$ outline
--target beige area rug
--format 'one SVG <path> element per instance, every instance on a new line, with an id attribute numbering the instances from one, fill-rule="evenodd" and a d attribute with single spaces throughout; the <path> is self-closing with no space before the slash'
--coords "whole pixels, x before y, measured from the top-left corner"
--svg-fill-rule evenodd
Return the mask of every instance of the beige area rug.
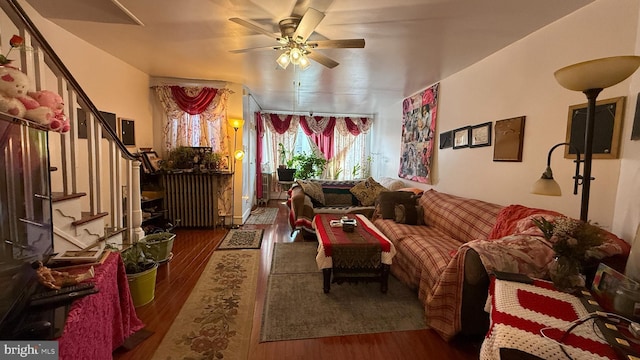
<path id="1" fill-rule="evenodd" d="M 260 257 L 260 252 L 255 250 L 232 250 L 230 251 L 215 251 L 193 290 L 153 356 L 153 360 L 231 359 L 244 359 L 248 358 Z"/>
<path id="2" fill-rule="evenodd" d="M 330 294 L 323 293 L 323 273 L 315 267 L 316 243 L 275 243 L 272 271 L 269 276 L 261 329 L 261 342 L 385 332 L 426 329 L 424 309 L 416 293 L 405 286 L 391 275 L 389 279 L 389 288 L 387 294 L 380 293 L 380 284 L 376 282 L 351 284 L 345 282 L 341 285 L 332 284 Z"/>
<path id="3" fill-rule="evenodd" d="M 245 224 L 274 224 L 278 213 L 278 208 L 259 207 L 254 210 L 251 213 Z"/>
<path id="4" fill-rule="evenodd" d="M 217 250 L 238 249 L 259 249 L 261 245 L 264 229 L 245 230 L 231 229 L 220 244 Z"/>

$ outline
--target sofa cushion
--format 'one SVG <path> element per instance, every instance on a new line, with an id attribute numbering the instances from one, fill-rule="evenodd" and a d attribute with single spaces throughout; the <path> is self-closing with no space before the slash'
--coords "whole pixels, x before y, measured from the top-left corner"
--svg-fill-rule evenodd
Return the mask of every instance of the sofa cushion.
<path id="1" fill-rule="evenodd" d="M 324 179 L 320 180 L 310 180 L 321 185 L 325 200 L 324 205 L 327 206 L 357 206 L 361 204 L 358 200 L 350 191 L 352 187 L 358 184 L 361 180 L 329 180 Z"/>
<path id="2" fill-rule="evenodd" d="M 414 194 L 410 192 L 398 191 L 389 191 L 387 192 L 381 192 L 375 202 L 377 208 L 380 214 L 383 219 L 394 219 L 395 215 L 395 206 L 398 204 L 404 204 L 408 206 L 415 206 L 417 199 Z"/>
<path id="3" fill-rule="evenodd" d="M 423 191 L 425 190 L 413 187 L 404 187 L 406 188 L 401 188 L 396 191 L 412 192 L 416 195 L 421 195 L 425 192 Z"/>
<path id="4" fill-rule="evenodd" d="M 406 187 L 406 185 L 402 180 L 394 178 L 388 177 L 380 177 L 377 182 L 386 188 L 391 191 L 395 191 L 400 189 Z"/>
<path id="5" fill-rule="evenodd" d="M 320 183 L 302 180 L 296 180 L 297 184 L 303 189 L 304 193 L 310 197 L 312 201 L 314 206 L 323 206 L 325 203 L 325 198 L 322 187 Z"/>
<path id="6" fill-rule="evenodd" d="M 418 201 L 418 204 L 423 207 L 425 224 L 436 227 L 446 233 L 447 235 L 465 242 L 481 238 L 486 239 L 494 226 L 498 214 L 503 208 L 503 206 L 486 202 L 479 200 L 460 197 L 435 191 L 432 189 L 425 192 Z"/>
<path id="7" fill-rule="evenodd" d="M 428 226 L 415 226 L 404 224 L 396 223 L 394 219 L 374 219 L 374 225 L 396 245 L 405 238 L 412 235 L 423 236 L 432 236 L 434 232 L 439 234 L 442 236 L 447 237 L 443 232 Z"/>
<path id="8" fill-rule="evenodd" d="M 350 189 L 350 192 L 355 195 L 360 202 L 363 206 L 372 206 L 380 193 L 389 190 L 377 182 L 371 177 L 369 178 L 359 183 Z"/>
<path id="9" fill-rule="evenodd" d="M 395 211 L 395 215 L 394 219 L 396 223 L 411 225 L 423 225 L 423 211 L 421 206 L 418 206 L 411 204 L 400 203 L 395 205 L 394 209 Z"/>

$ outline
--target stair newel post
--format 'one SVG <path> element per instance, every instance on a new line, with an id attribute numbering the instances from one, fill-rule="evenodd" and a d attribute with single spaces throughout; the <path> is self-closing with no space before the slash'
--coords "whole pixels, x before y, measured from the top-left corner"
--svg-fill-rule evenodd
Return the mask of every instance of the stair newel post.
<path id="1" fill-rule="evenodd" d="M 131 164 L 130 168 L 130 173 L 128 174 L 130 186 L 127 189 L 127 198 L 132 200 L 126 205 L 132 209 L 131 214 L 130 232 L 132 236 L 129 241 L 135 242 L 145 236 L 145 234 L 141 227 L 142 221 L 141 198 L 140 170 L 141 162 L 137 160 L 128 160 Z"/>

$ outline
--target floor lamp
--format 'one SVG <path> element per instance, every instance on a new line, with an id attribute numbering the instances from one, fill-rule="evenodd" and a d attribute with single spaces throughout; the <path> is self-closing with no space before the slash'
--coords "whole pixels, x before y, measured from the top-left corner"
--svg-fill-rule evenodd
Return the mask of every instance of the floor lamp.
<path id="1" fill-rule="evenodd" d="M 603 89 L 614 85 L 624 80 L 634 73 L 640 65 L 640 56 L 616 56 L 582 62 L 559 69 L 554 74 L 559 84 L 566 89 L 583 92 L 586 96 L 588 101 L 585 131 L 584 163 L 583 174 L 579 175 L 576 170 L 576 182 L 581 179 L 582 191 L 580 220 L 588 222 L 588 214 L 590 190 L 592 157 L 593 134 L 594 130 L 596 98 Z M 557 144 L 550 151 L 547 166 L 547 170 L 535 184 L 532 192 L 544 195 L 561 195 L 559 186 L 551 174 L 550 164 L 551 152 L 558 146 L 563 144 Z M 577 193 L 577 185 L 574 185 L 574 193 Z M 579 167 L 579 157 L 577 157 L 577 167 Z"/>
<path id="2" fill-rule="evenodd" d="M 234 130 L 234 141 L 232 165 L 231 167 L 232 173 L 232 197 L 231 208 L 231 221 L 230 228 L 239 228 L 234 223 L 234 217 L 235 191 L 236 161 L 241 161 L 244 157 L 244 151 L 240 149 L 236 149 L 237 145 L 237 133 L 238 129 L 242 127 L 244 123 L 244 119 L 229 119 L 228 121 L 230 125 Z"/>

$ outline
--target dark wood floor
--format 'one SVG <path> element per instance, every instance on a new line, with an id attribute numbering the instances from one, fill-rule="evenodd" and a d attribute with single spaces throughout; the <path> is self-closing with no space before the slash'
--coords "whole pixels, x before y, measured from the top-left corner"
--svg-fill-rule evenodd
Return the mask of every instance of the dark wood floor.
<path id="1" fill-rule="evenodd" d="M 242 228 L 265 228 L 264 236 L 261 250 L 262 254 L 250 346 L 249 359 L 365 359 L 369 360 L 384 359 L 478 359 L 479 343 L 471 341 L 456 341 L 447 343 L 431 330 L 410 331 L 322 338 L 315 339 L 259 343 L 260 327 L 268 273 L 270 266 L 273 243 L 280 242 L 305 241 L 300 237 L 293 239 L 290 235 L 290 228 L 287 221 L 287 208 L 282 202 L 272 200 L 268 206 L 279 208 L 277 222 L 272 225 L 246 225 Z M 130 351 L 117 350 L 114 354 L 114 359 L 123 360 L 141 360 L 150 359 L 193 288 L 214 250 L 226 233 L 227 230 L 177 229 L 173 250 L 174 256 L 172 261 L 161 266 L 158 273 L 155 301 L 147 305 L 136 309 L 138 315 L 145 324 L 147 329 L 153 331 L 153 335 Z"/>

